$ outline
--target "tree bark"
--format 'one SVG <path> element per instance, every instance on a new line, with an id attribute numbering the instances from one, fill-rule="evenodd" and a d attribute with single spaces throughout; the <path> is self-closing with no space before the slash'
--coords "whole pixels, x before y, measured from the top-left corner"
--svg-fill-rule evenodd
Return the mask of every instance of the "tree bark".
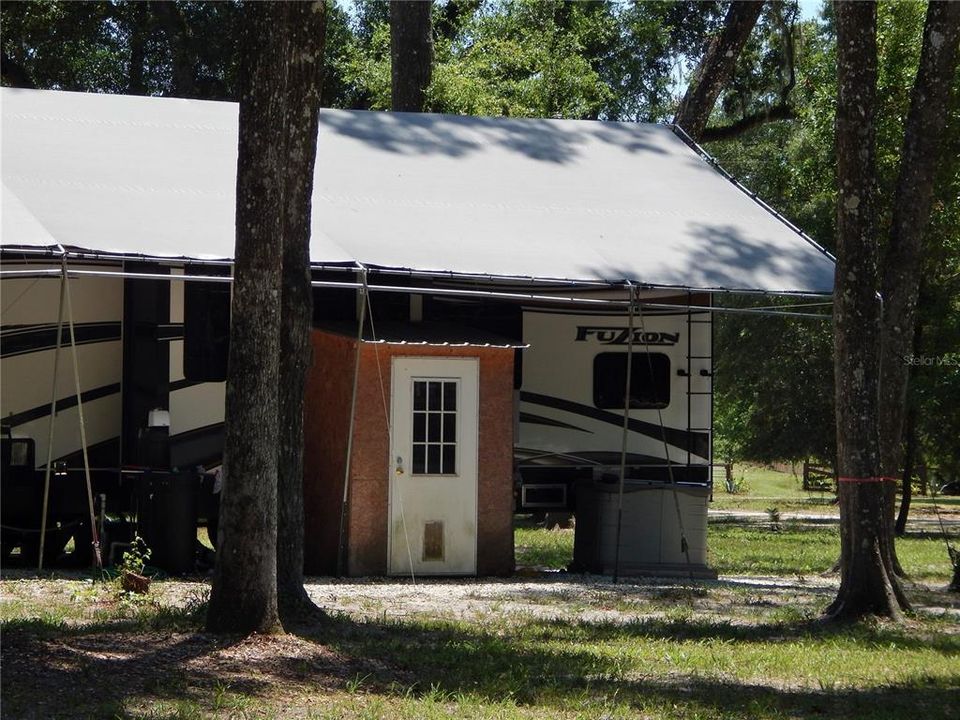
<path id="1" fill-rule="evenodd" d="M 129 35 L 130 58 L 128 68 L 128 78 L 127 93 L 133 95 L 147 95 L 147 90 L 144 75 L 145 52 L 147 28 L 147 19 L 146 6 L 141 3 L 135 3 L 129 9 L 128 29 Z"/>
<path id="2" fill-rule="evenodd" d="M 242 22 L 236 217 L 236 239 L 229 362 L 226 392 L 224 470 L 217 558 L 206 625 L 213 632 L 247 633 L 279 631 L 276 562 L 277 524 L 278 410 L 280 294 L 282 247 L 282 192 L 285 175 L 283 144 L 274 141 L 277 127 L 283 127 L 288 3 L 245 3 Z"/>
<path id="3" fill-rule="evenodd" d="M 280 616 L 285 625 L 319 612 L 304 590 L 303 417 L 306 376 L 311 360 L 310 332 L 312 319 L 312 294 L 309 250 L 312 193 L 323 70 L 326 8 L 324 2 L 293 3 L 291 11 L 295 19 L 291 30 L 287 96 L 291 110 L 285 132 L 284 215 L 279 384 L 280 424 L 278 475 L 277 585 Z"/>
<path id="4" fill-rule="evenodd" d="M 391 107 L 393 111 L 424 112 L 426 105 L 426 92 L 431 82 L 434 51 L 432 32 L 432 0 L 390 0 L 391 59 Z"/>
<path id="5" fill-rule="evenodd" d="M 916 427 L 916 412 L 914 408 L 910 408 L 907 415 L 906 426 L 906 443 L 902 481 L 901 501 L 895 524 L 894 531 L 898 537 L 904 535 L 912 498 L 912 480 L 918 452 L 918 441 Z"/>
<path id="6" fill-rule="evenodd" d="M 191 98 L 197 96 L 196 77 L 196 57 L 190 45 L 190 33 L 184 16 L 173 0 L 153 0 L 150 4 L 154 14 L 170 45 L 173 75 L 171 92 L 174 97 Z"/>
<path id="7" fill-rule="evenodd" d="M 906 358 L 913 351 L 924 236 L 931 213 L 934 181 L 938 164 L 938 151 L 943 137 L 949 101 L 957 67 L 957 49 L 960 42 L 960 2 L 930 2 L 927 8 L 919 66 L 911 95 L 911 104 L 905 127 L 900 170 L 896 187 L 890 238 L 883 266 L 881 291 L 884 299 L 882 330 L 880 430 L 881 469 L 884 476 L 897 477 L 904 459 L 903 428 L 906 413 L 909 367 Z M 894 545 L 895 484 L 888 482 L 885 486 L 884 533 L 885 555 L 890 565 L 902 575 Z"/>
<path id="8" fill-rule="evenodd" d="M 889 572 L 882 554 L 884 483 L 880 478 L 880 455 L 877 430 L 879 371 L 880 306 L 876 296 L 878 252 L 875 211 L 876 176 L 875 161 L 875 127 L 877 62 L 876 39 L 876 8 L 873 3 L 835 2 L 838 61 L 838 90 L 836 115 L 837 201 L 837 262 L 834 293 L 834 344 L 841 545 L 841 583 L 837 597 L 826 612 L 832 618 L 855 618 L 869 613 L 901 618 L 902 596 L 896 576 Z"/>
<path id="9" fill-rule="evenodd" d="M 749 0 L 734 0 L 728 9 L 721 32 L 712 40 L 678 108 L 674 121 L 695 141 L 701 140 L 713 108 L 721 92 L 732 76 L 737 60 L 755 25 L 763 8 L 764 2 Z"/>

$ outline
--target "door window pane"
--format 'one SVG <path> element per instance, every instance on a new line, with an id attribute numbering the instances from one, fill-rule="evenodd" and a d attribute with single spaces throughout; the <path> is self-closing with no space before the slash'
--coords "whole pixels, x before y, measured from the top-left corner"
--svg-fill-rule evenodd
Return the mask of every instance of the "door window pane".
<path id="1" fill-rule="evenodd" d="M 422 475 L 455 475 L 457 471 L 457 415 L 459 384 L 457 380 L 429 380 L 413 380 L 413 390 L 412 473 Z"/>
<path id="2" fill-rule="evenodd" d="M 438 444 L 430 444 L 427 449 L 428 457 L 427 470 L 428 474 L 440 474 L 441 470 L 441 446 Z"/>
<path id="3" fill-rule="evenodd" d="M 456 413 L 450 412 L 445 412 L 443 415 L 443 433 L 442 440 L 446 443 L 455 443 L 456 439 L 456 423 L 457 417 Z"/>

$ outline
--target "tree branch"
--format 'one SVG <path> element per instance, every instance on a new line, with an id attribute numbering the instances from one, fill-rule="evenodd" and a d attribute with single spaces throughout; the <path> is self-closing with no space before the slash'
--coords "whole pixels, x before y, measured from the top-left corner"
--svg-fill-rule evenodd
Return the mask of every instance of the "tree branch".
<path id="1" fill-rule="evenodd" d="M 678 108 L 674 121 L 695 141 L 701 140 L 709 118 L 717 99 L 733 73 L 737 60 L 759 17 L 765 3 L 745 0 L 738 0 L 731 3 L 725 18 L 722 31 L 711 42 Z"/>
<path id="2" fill-rule="evenodd" d="M 732 139 L 740 136 L 746 132 L 767 123 L 797 118 L 794 108 L 785 102 L 781 102 L 771 107 L 744 117 L 729 125 L 710 127 L 706 128 L 701 134 L 701 141 L 711 141 Z"/>

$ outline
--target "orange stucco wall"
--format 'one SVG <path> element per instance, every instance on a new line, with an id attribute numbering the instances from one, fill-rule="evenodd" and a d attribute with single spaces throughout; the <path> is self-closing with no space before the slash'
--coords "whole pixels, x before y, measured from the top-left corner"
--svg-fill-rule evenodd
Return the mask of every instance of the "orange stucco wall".
<path id="1" fill-rule="evenodd" d="M 388 423 L 392 357 L 477 357 L 479 362 L 478 527 L 477 569 L 479 575 L 505 575 L 514 569 L 512 516 L 513 506 L 512 456 L 513 448 L 513 350 L 496 348 L 384 345 L 362 344 L 347 518 L 347 572 L 351 575 L 379 575 L 387 573 L 387 538 L 389 450 Z M 307 384 L 305 414 L 305 557 L 307 573 L 326 574 L 335 572 L 356 339 L 316 330 L 312 337 L 314 360 Z"/>

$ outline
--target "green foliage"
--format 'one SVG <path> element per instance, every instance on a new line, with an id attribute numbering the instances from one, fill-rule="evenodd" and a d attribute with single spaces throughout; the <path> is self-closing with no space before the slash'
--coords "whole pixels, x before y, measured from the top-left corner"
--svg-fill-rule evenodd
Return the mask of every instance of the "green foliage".
<path id="1" fill-rule="evenodd" d="M 817 458 L 829 461 L 834 455 L 831 327 L 828 322 L 720 316 L 716 336 L 716 444 L 720 456 L 759 460 Z M 796 87 L 791 96 L 797 120 L 763 125 L 734 140 L 714 143 L 708 147 L 724 167 L 829 250 L 834 244 L 835 195 L 833 138 L 836 86 L 836 52 L 829 16 L 821 22 L 799 23 L 796 30 Z M 960 368 L 950 362 L 950 353 L 960 346 L 960 305 L 956 279 L 960 273 L 960 80 L 958 76 L 936 188 L 936 200 L 927 236 L 919 318 L 923 328 L 912 377 L 912 402 L 917 404 L 923 454 L 929 464 L 943 466 L 948 474 L 960 470 Z M 888 236 L 903 139 L 903 127 L 918 62 L 925 4 L 917 2 L 881 2 L 878 11 L 878 41 L 879 55 L 877 149 L 880 238 Z M 744 78 L 733 83 L 732 94 L 745 83 L 757 92 L 762 83 Z M 749 106 L 736 107 L 725 101 L 724 109 L 730 121 Z M 760 55 L 741 60 L 755 68 L 764 65 Z M 764 46 L 754 37 L 751 52 L 756 53 Z"/>
<path id="2" fill-rule="evenodd" d="M 2 26 L 2 45 L 5 58 L 28 66 L 36 86 L 58 89 L 109 92 L 123 92 L 127 85 L 124 64 L 124 36 L 109 30 L 114 8 L 108 3 L 42 2 L 4 2 L 0 8 L 0 22 Z"/>
<path id="3" fill-rule="evenodd" d="M 119 573 L 129 572 L 142 575 L 145 568 L 151 556 L 152 552 L 143 539 L 139 535 L 135 534 L 132 542 L 128 550 L 124 551 L 121 562 L 117 567 Z"/>
<path id="4" fill-rule="evenodd" d="M 750 485 L 742 473 L 731 478 L 731 481 L 726 489 L 729 494 L 738 495 L 744 495 L 750 492 Z"/>
<path id="5" fill-rule="evenodd" d="M 715 452 L 721 457 L 770 462 L 776 460 L 797 460 L 809 457 L 832 458 L 834 443 L 832 369 L 832 336 L 829 322 L 776 316 L 763 317 L 725 314 L 717 318 L 715 328 Z"/>
<path id="6" fill-rule="evenodd" d="M 433 83 L 428 93 L 431 111 L 462 114 L 639 120 L 665 120 L 672 115 L 675 90 L 672 73 L 702 52 L 710 31 L 717 27 L 722 16 L 719 2 L 649 2 L 630 4 L 597 1 L 572 3 L 555 0 L 504 0 L 500 2 L 463 2 L 434 4 L 435 65 Z M 335 64 L 352 90 L 353 105 L 385 110 L 390 104 L 390 70 L 388 14 L 383 3 L 358 2 L 353 41 Z"/>
<path id="7" fill-rule="evenodd" d="M 430 95 L 433 108 L 459 114 L 500 115 L 534 117 L 597 117 L 611 92 L 601 81 L 585 52 L 590 44 L 603 42 L 605 33 L 610 31 L 609 15 L 601 16 L 585 4 L 566 7 L 553 2 L 512 2 L 503 3 L 502 12 L 478 13 L 466 31 L 470 42 L 454 41 L 438 46 L 438 66 Z"/>

